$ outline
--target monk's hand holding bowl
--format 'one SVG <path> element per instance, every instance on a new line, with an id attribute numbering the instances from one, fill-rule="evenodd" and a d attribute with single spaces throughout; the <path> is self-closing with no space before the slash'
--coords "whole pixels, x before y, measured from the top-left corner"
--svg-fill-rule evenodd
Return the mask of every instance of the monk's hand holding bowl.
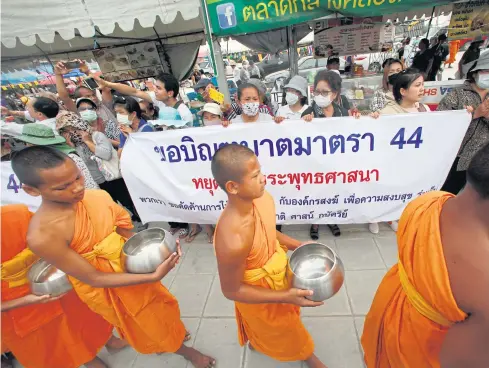
<path id="1" fill-rule="evenodd" d="M 178 264 L 180 259 L 182 255 L 182 253 L 178 239 L 177 241 L 177 251 L 173 253 L 160 265 L 158 267 L 153 273 L 154 278 L 153 276 L 154 281 L 158 281 L 162 279 Z"/>
<path id="2" fill-rule="evenodd" d="M 306 296 L 311 296 L 314 292 L 311 290 L 307 290 L 292 288 L 287 291 L 286 303 L 293 304 L 302 307 L 315 307 L 320 306 L 324 304 L 323 302 L 317 302 L 307 299 Z"/>
<path id="3" fill-rule="evenodd" d="M 30 305 L 33 304 L 42 304 L 54 301 L 59 299 L 63 297 L 67 293 L 64 293 L 57 296 L 52 296 L 48 294 L 46 295 L 42 295 L 40 296 L 32 294 L 29 294 L 24 297 L 26 303 Z"/>

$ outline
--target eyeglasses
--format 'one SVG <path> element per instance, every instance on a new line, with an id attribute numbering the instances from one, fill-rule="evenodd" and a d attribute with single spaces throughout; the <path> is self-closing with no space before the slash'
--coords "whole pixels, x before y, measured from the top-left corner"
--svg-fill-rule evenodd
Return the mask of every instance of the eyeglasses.
<path id="1" fill-rule="evenodd" d="M 314 96 L 323 95 L 321 96 L 326 97 L 330 94 L 334 92 L 332 91 L 321 91 L 315 90 L 313 93 Z"/>
<path id="2" fill-rule="evenodd" d="M 96 110 L 91 106 L 87 107 L 82 107 L 78 108 L 79 113 L 80 112 L 88 110 Z"/>

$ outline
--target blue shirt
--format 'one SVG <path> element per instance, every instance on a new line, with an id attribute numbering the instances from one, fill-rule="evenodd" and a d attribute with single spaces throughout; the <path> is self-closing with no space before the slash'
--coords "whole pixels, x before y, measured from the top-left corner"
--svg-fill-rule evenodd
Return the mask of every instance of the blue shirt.
<path id="1" fill-rule="evenodd" d="M 145 120 L 141 118 L 138 127 L 137 132 L 153 132 L 154 130 L 152 126 L 148 124 Z M 121 131 L 119 139 L 120 140 L 119 147 L 119 148 L 123 148 L 124 144 L 125 145 L 127 138 Z"/>

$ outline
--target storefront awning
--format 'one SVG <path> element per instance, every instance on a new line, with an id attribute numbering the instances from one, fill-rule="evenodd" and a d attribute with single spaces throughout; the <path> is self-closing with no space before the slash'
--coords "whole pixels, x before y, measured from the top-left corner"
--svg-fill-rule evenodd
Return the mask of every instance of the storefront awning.
<path id="1" fill-rule="evenodd" d="M 221 36 L 237 35 L 249 33 L 261 32 L 304 22 L 309 22 L 324 16 L 335 14 L 350 17 L 369 17 L 390 14 L 399 14 L 404 13 L 412 19 L 414 13 L 421 16 L 425 14 L 431 16 L 432 7 L 454 3 L 454 0 L 405 0 L 399 1 L 379 0 L 375 1 L 365 0 L 303 0 L 273 1 L 263 2 L 259 0 L 238 0 L 231 2 L 227 0 L 207 0 L 209 16 L 214 34 Z M 426 11 L 419 9 L 430 8 Z"/>
<path id="2" fill-rule="evenodd" d="M 73 39 L 78 35 L 84 38 L 90 38 L 96 35 L 97 30 L 103 34 L 111 34 L 118 31 L 129 32 L 135 28 L 136 19 L 142 28 L 152 28 L 158 17 L 162 25 L 172 24 L 174 29 L 166 29 L 166 32 L 174 34 L 187 31 L 185 22 L 174 22 L 179 14 L 183 21 L 193 20 L 199 17 L 200 5 L 199 0 L 147 0 L 129 1 L 109 0 L 73 0 L 69 1 L 57 0 L 24 0 L 22 1 L 7 1 L 2 3 L 1 26 L 1 43 L 7 48 L 13 48 L 19 46 L 19 42 L 26 46 L 32 46 L 39 42 L 46 44 L 55 43 L 57 33 L 61 39 L 68 41 Z"/>
<path id="3" fill-rule="evenodd" d="M 22 0 L 2 3 L 1 24 L 1 56 L 3 72 L 25 69 L 37 69 L 39 65 L 38 60 L 53 62 L 72 59 L 93 60 L 92 49 L 124 45 L 151 40 L 157 40 L 165 45 L 173 57 L 174 70 L 180 69 L 181 58 L 192 58 L 193 49 L 199 45 L 204 38 L 200 4 L 200 0 L 139 0 L 135 2 L 123 2 L 112 0 L 73 0 L 68 2 L 60 0 Z"/>

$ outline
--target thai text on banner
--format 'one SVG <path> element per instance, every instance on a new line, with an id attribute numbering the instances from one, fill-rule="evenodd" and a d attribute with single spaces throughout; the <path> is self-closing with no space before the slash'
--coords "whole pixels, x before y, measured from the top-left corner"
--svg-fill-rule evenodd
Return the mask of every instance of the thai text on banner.
<path id="1" fill-rule="evenodd" d="M 396 220 L 410 200 L 427 191 L 439 189 L 443 183 L 455 158 L 470 121 L 470 115 L 463 111 L 451 111 L 385 116 L 376 120 L 369 118 L 339 118 L 315 119 L 311 124 L 301 121 L 285 121 L 281 124 L 267 123 L 233 124 L 227 128 L 219 126 L 153 133 L 132 133 L 122 154 L 122 173 L 142 221 L 176 221 L 194 223 L 215 223 L 226 204 L 227 197 L 213 179 L 210 166 L 213 154 L 223 145 L 233 142 L 247 146 L 257 154 L 267 181 L 267 190 L 275 197 L 277 223 L 361 223 Z"/>

